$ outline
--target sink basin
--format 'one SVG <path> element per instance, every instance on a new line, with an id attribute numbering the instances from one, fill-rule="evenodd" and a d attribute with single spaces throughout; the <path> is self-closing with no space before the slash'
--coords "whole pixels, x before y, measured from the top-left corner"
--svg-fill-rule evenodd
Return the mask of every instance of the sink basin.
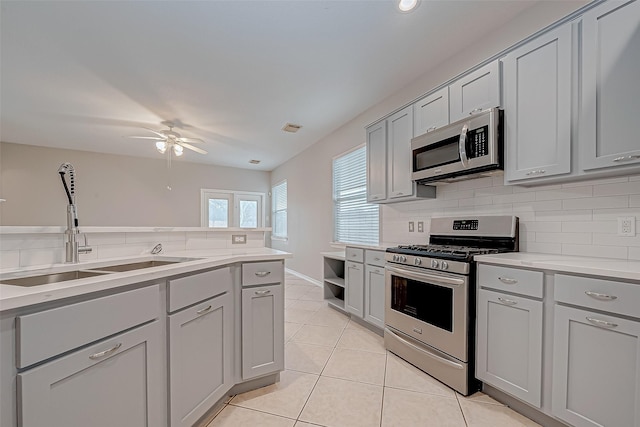
<path id="1" fill-rule="evenodd" d="M 150 261 L 138 262 L 108 266 L 103 267 L 99 267 L 92 269 L 92 271 L 109 272 L 124 272 L 141 269 L 161 266 L 173 264 L 178 263 L 183 261 L 152 260 Z"/>
<path id="2" fill-rule="evenodd" d="M 77 270 L 75 271 L 71 271 L 60 273 L 56 273 L 11 279 L 1 281 L 2 284 L 25 287 L 37 286 L 41 285 L 87 278 L 107 274 L 107 272 Z"/>

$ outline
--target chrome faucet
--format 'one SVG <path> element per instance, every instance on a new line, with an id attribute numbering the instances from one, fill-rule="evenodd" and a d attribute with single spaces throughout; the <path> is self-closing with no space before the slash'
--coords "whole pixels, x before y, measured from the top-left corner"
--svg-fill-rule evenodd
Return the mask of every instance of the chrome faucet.
<path id="1" fill-rule="evenodd" d="M 63 163 L 58 170 L 68 199 L 67 214 L 67 228 L 65 231 L 65 263 L 78 263 L 80 253 L 90 253 L 93 249 L 87 246 L 87 242 L 86 235 L 84 235 L 84 246 L 80 247 L 77 238 L 79 233 L 78 226 L 77 210 L 75 202 L 75 171 L 73 166 L 69 163 Z M 65 174 L 69 174 L 69 184 L 65 181 Z"/>

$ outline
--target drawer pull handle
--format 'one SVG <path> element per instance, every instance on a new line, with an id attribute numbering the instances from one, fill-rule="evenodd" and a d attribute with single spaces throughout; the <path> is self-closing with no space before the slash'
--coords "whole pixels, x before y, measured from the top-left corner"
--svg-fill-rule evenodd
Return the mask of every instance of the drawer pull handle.
<path id="1" fill-rule="evenodd" d="M 512 300 L 500 297 L 498 297 L 498 300 L 504 304 L 509 305 L 516 305 L 517 303 L 517 301 Z"/>
<path id="2" fill-rule="evenodd" d="M 614 328 L 618 326 L 618 324 L 613 323 L 606 321 L 590 317 L 586 317 L 586 320 L 597 326 L 608 328 Z"/>
<path id="3" fill-rule="evenodd" d="M 512 278 L 504 277 L 498 277 L 498 279 L 502 282 L 506 284 L 514 284 L 518 283 L 518 280 Z"/>
<path id="4" fill-rule="evenodd" d="M 537 170 L 533 170 L 529 172 L 526 173 L 527 176 L 543 174 L 547 172 L 545 171 L 547 170 L 541 169 Z"/>
<path id="5" fill-rule="evenodd" d="M 101 358 L 110 354 L 118 350 L 122 345 L 122 343 L 118 343 L 113 347 L 109 349 L 90 355 L 89 358 L 93 360 Z"/>
<path id="6" fill-rule="evenodd" d="M 585 294 L 593 298 L 600 300 L 607 301 L 611 301 L 617 299 L 617 296 L 604 294 L 591 291 L 585 291 Z"/>
<path id="7" fill-rule="evenodd" d="M 263 271 L 259 272 L 255 272 L 255 275 L 259 277 L 265 277 L 267 276 L 272 272 L 268 271 Z"/>
<path id="8" fill-rule="evenodd" d="M 204 313 L 210 310 L 213 307 L 210 305 L 206 307 L 197 311 L 196 314 L 199 315 Z"/>
<path id="9" fill-rule="evenodd" d="M 437 128 L 436 126 L 433 126 L 429 127 L 426 131 L 427 133 L 433 131 Z"/>
<path id="10" fill-rule="evenodd" d="M 640 158 L 640 155 L 630 155 L 626 156 L 621 156 L 613 159 L 614 162 L 627 161 L 638 159 Z"/>
<path id="11" fill-rule="evenodd" d="M 482 111 L 482 108 L 477 108 L 473 109 L 473 110 L 469 112 L 469 115 L 473 115 L 478 113 Z"/>
<path id="12" fill-rule="evenodd" d="M 266 295 L 271 293 L 271 291 L 269 290 L 262 290 L 258 291 L 255 291 L 255 294 L 258 295 Z"/>
<path id="13" fill-rule="evenodd" d="M 375 261 L 379 261 L 381 259 L 377 257 L 374 258 Z"/>

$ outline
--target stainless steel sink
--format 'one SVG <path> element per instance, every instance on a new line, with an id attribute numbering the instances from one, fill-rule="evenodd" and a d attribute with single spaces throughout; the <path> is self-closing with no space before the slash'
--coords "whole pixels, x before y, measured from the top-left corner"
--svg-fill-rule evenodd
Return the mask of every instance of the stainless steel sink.
<path id="1" fill-rule="evenodd" d="M 114 265 L 102 267 L 98 267 L 91 269 L 92 271 L 107 272 L 125 272 L 135 270 L 155 267 L 173 264 L 185 261 L 184 258 L 180 260 L 154 260 Z"/>
<path id="2" fill-rule="evenodd" d="M 86 278 L 93 277 L 109 273 L 107 272 L 80 270 L 72 271 L 33 276 L 13 279 L 3 280 L 0 283 L 8 285 L 27 287 L 36 286 Z"/>

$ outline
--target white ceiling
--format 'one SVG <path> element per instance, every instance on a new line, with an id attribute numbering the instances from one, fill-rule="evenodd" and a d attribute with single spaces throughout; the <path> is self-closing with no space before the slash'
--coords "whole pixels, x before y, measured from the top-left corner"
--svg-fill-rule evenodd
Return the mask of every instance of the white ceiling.
<path id="1" fill-rule="evenodd" d="M 401 14 L 392 0 L 346 1 L 42 1 L 1 1 L 0 106 L 0 139 L 7 142 L 160 158 L 151 141 L 122 138 L 127 135 L 152 135 L 139 127 L 162 129 L 162 121 L 175 120 L 182 136 L 204 138 L 207 157 L 189 152 L 183 157 L 189 161 L 270 171 L 477 39 L 532 5 L 536 1 L 423 1 L 413 13 Z M 288 121 L 304 126 L 297 134 L 286 134 L 279 129 Z M 248 164 L 249 159 L 262 160 L 258 166 Z"/>

